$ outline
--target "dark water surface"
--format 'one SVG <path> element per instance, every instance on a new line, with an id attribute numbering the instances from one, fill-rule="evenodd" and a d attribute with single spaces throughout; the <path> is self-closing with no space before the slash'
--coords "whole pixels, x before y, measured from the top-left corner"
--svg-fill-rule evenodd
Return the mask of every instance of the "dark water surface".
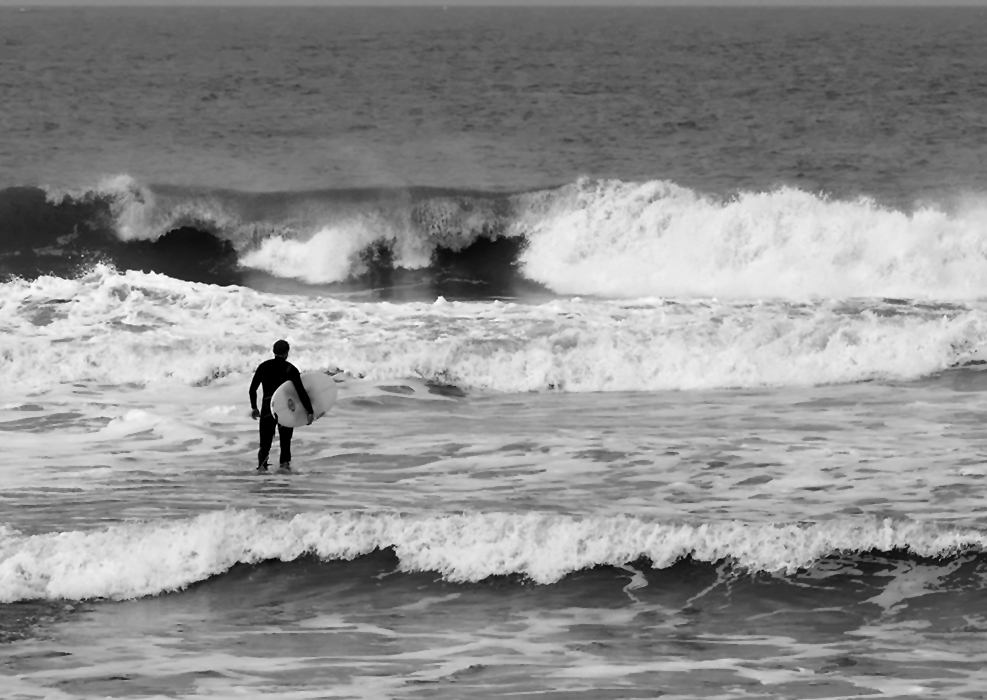
<path id="1" fill-rule="evenodd" d="M 515 190 L 565 184 L 580 176 L 629 180 L 667 179 L 703 191 L 723 192 L 795 182 L 805 189 L 902 201 L 984 185 L 987 98 L 987 10 L 937 7 L 904 9 L 682 8 L 450 8 L 158 8 L 0 9 L 0 61 L 4 66 L 0 185 L 92 186 L 102 175 L 126 173 L 144 182 L 273 191 L 351 187 L 426 185 Z"/>

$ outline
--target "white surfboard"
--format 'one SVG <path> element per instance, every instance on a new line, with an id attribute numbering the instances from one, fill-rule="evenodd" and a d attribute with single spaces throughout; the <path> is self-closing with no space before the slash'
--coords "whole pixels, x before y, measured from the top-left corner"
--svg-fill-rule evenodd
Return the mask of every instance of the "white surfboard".
<path id="1" fill-rule="evenodd" d="M 287 380 L 274 393 L 271 400 L 271 411 L 278 423 L 285 427 L 296 427 L 306 425 L 308 421 L 306 411 L 299 398 L 293 382 Z M 316 420 L 323 416 L 337 400 L 337 388 L 334 379 L 322 372 L 313 371 L 300 374 L 301 381 L 311 401 Z"/>

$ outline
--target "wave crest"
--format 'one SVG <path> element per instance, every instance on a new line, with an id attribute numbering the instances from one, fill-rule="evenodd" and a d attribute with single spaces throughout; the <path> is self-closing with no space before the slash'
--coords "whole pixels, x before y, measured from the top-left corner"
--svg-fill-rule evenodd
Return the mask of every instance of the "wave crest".
<path id="1" fill-rule="evenodd" d="M 910 213 L 886 208 L 867 198 L 844 202 L 786 187 L 774 191 L 742 193 L 727 199 L 708 196 L 667 182 L 627 183 L 616 181 L 582 181 L 540 199 L 524 222 L 529 244 L 521 259 L 525 275 L 559 293 L 627 297 L 657 296 L 664 297 L 770 298 L 793 299 L 867 297 L 974 299 L 984 297 L 987 286 L 987 203 L 971 199 L 951 212 L 929 205 Z"/>
<path id="2" fill-rule="evenodd" d="M 644 558 L 656 569 L 669 567 L 682 558 L 711 562 L 727 560 L 748 571 L 795 572 L 828 555 L 842 552 L 901 551 L 924 557 L 940 557 L 985 547 L 987 536 L 981 531 L 949 528 L 913 521 L 874 520 L 792 524 L 711 523 L 698 525 L 659 523 L 628 516 L 575 517 L 540 513 L 484 513 L 426 516 L 385 513 L 299 514 L 288 520 L 266 516 L 257 512 L 228 510 L 201 515 L 188 520 L 115 525 L 104 529 L 25 536 L 0 526 L 0 602 L 39 599 L 133 598 L 177 590 L 228 570 L 235 564 L 273 560 L 290 561 L 309 554 L 325 560 L 347 560 L 385 548 L 393 548 L 403 571 L 433 571 L 455 582 L 479 581 L 492 576 L 519 575 L 541 584 L 552 584 L 572 572 L 602 565 L 625 565 Z"/>

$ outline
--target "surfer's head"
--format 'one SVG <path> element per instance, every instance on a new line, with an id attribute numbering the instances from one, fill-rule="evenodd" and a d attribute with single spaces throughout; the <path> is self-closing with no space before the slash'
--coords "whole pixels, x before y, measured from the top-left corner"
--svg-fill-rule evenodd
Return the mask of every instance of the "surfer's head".
<path id="1" fill-rule="evenodd" d="M 282 357 L 287 357 L 290 349 L 289 343 L 285 340 L 281 339 L 274 343 L 273 348 L 273 352 L 275 356 Z"/>

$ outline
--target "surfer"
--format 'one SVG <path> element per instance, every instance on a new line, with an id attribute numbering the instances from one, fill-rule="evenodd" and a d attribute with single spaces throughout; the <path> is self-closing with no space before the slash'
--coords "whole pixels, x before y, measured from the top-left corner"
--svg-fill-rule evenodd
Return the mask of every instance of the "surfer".
<path id="1" fill-rule="evenodd" d="M 288 380 L 292 381 L 296 389 L 300 400 L 307 413 L 308 425 L 314 421 L 314 414 L 310 399 L 302 384 L 298 369 L 287 361 L 290 347 L 288 342 L 282 339 L 275 342 L 273 347 L 274 358 L 265 361 L 259 365 L 250 384 L 249 393 L 252 410 L 252 419 L 260 419 L 259 428 L 260 442 L 257 471 L 266 472 L 269 466 L 268 460 L 276 425 L 279 433 L 280 454 L 279 471 L 290 471 L 291 454 L 289 449 L 294 428 L 279 425 L 271 412 L 271 398 L 277 388 Z M 263 397 L 262 410 L 257 408 L 257 388 L 263 385 Z"/>

